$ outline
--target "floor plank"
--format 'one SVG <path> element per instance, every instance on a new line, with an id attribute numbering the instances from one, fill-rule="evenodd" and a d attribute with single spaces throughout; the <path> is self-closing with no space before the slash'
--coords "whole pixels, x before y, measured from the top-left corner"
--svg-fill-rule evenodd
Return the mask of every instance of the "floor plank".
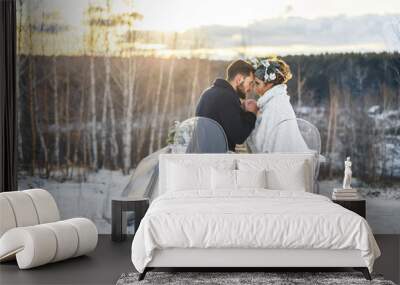
<path id="1" fill-rule="evenodd" d="M 391 280 L 397 284 L 400 284 L 400 235 L 375 235 L 375 238 L 378 244 L 381 251 L 381 256 L 376 261 L 374 265 L 374 271 L 378 272 L 384 275 L 386 279 Z"/>

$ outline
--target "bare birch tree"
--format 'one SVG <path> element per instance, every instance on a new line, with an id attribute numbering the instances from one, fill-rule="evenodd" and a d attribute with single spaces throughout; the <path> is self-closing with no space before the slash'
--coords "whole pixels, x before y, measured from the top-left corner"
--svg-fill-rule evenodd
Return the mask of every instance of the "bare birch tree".
<path id="1" fill-rule="evenodd" d="M 160 131 L 159 128 L 158 130 L 160 118 L 159 120 L 159 115 L 161 96 L 162 88 L 163 84 L 164 70 L 164 60 L 160 60 L 159 71 L 159 76 L 157 88 L 157 91 L 155 92 L 153 109 L 151 121 L 150 132 L 149 153 L 150 153 L 154 152 L 156 144 L 157 144 L 156 139 L 156 131 Z"/>
<path id="2" fill-rule="evenodd" d="M 95 59 L 96 51 L 98 47 L 98 23 L 100 19 L 100 14 L 103 10 L 102 7 L 97 6 L 90 4 L 86 11 L 87 23 L 89 27 L 88 35 L 87 33 L 86 38 L 86 43 L 88 47 L 89 52 L 90 68 L 90 96 L 91 138 L 91 146 L 93 159 L 91 161 L 91 168 L 97 171 L 98 167 L 98 150 L 97 129 L 96 96 L 96 84 L 95 63 Z"/>
<path id="3" fill-rule="evenodd" d="M 52 59 L 53 68 L 52 69 L 53 79 L 52 83 L 53 91 L 54 113 L 54 124 L 55 130 L 54 155 L 56 167 L 58 171 L 60 167 L 60 132 L 59 111 L 59 105 L 58 100 L 59 102 L 58 93 L 58 81 L 57 64 L 57 60 L 56 56 L 53 56 Z"/>
<path id="4" fill-rule="evenodd" d="M 190 117 L 194 116 L 195 112 L 195 109 L 197 101 L 199 95 L 199 82 L 200 64 L 201 60 L 200 59 L 193 51 L 195 51 L 204 46 L 204 41 L 199 34 L 195 34 L 194 38 L 194 42 L 192 48 L 192 59 L 194 62 L 194 69 L 193 76 L 191 79 L 190 100 L 187 116 Z"/>
<path id="5" fill-rule="evenodd" d="M 122 70 L 118 73 L 122 73 L 122 83 L 115 78 L 117 84 L 122 90 L 123 101 L 122 110 L 123 117 L 122 120 L 124 127 L 122 133 L 122 151 L 123 155 L 122 168 L 123 173 L 127 174 L 132 166 L 132 147 L 133 143 L 132 139 L 133 125 L 133 115 L 135 102 L 136 102 L 135 98 L 137 63 L 135 56 L 136 31 L 134 29 L 134 25 L 138 20 L 142 19 L 142 15 L 131 10 L 130 12 L 118 14 L 113 17 L 111 21 L 114 26 L 123 28 L 126 32 L 118 37 L 120 37 L 120 55 L 123 57 L 127 57 L 127 60 L 123 60 L 122 64 Z"/>
<path id="6" fill-rule="evenodd" d="M 300 109 L 302 106 L 302 99 L 303 91 L 305 83 L 305 78 L 303 78 L 303 74 L 301 65 L 299 60 L 297 63 L 297 76 L 296 85 L 298 98 L 297 107 L 298 108 Z"/>
<path id="7" fill-rule="evenodd" d="M 100 151 L 101 149 L 102 168 L 105 168 L 107 159 L 106 154 L 107 140 L 108 142 L 107 135 L 108 126 L 107 121 L 107 112 L 109 105 L 111 93 L 110 80 L 111 64 L 109 50 L 109 37 L 111 25 L 109 21 L 110 17 L 110 2 L 107 0 L 106 3 L 106 8 L 101 7 L 101 17 L 97 21 L 97 27 L 101 29 L 104 36 L 104 43 L 105 50 L 103 54 L 103 58 L 105 70 L 104 90 L 103 95 L 103 100 L 101 126 L 101 134 L 100 138 L 101 146 Z"/>
<path id="8" fill-rule="evenodd" d="M 172 90 L 173 82 L 174 78 L 175 60 L 176 60 L 174 54 L 170 60 L 170 63 L 167 82 L 167 86 L 165 92 L 164 98 L 164 102 L 160 116 L 160 126 L 158 136 L 158 149 L 160 149 L 163 145 L 163 139 L 165 136 L 167 132 L 169 125 L 169 123 L 165 124 L 167 122 L 165 122 L 167 115 L 168 107 L 171 103 L 172 95 L 173 97 Z M 178 37 L 178 33 L 175 33 L 174 36 L 172 47 L 173 52 L 176 48 L 176 45 Z"/>
<path id="9" fill-rule="evenodd" d="M 60 39 L 59 35 L 66 31 L 68 28 L 67 26 L 60 23 L 59 13 L 52 11 L 47 13 L 43 12 L 42 14 L 42 18 L 40 26 L 36 28 L 38 33 L 42 38 L 42 50 L 43 54 L 45 45 L 43 37 L 51 39 L 45 44 L 50 44 L 52 48 L 50 50 L 52 57 L 52 78 L 51 83 L 53 94 L 53 112 L 54 118 L 53 122 L 54 132 L 54 152 L 53 156 L 57 171 L 61 170 L 60 169 L 60 141 L 61 137 L 60 128 L 60 117 L 59 94 L 59 89 L 58 66 L 57 59 L 59 46 L 58 44 Z M 40 126 L 37 126 L 40 139 L 41 143 L 43 140 L 42 147 L 43 149 L 47 148 L 44 142 L 43 134 Z"/>
<path id="10" fill-rule="evenodd" d="M 332 159 L 332 155 L 334 154 L 336 143 L 337 122 L 338 100 L 338 90 L 336 85 L 331 81 L 329 84 L 330 103 L 329 112 L 328 126 L 327 135 L 326 148 L 325 150 L 329 158 Z M 332 177 L 333 172 L 333 168 L 331 163 L 330 162 L 329 173 L 329 177 Z"/>
<path id="11" fill-rule="evenodd" d="M 123 146 L 123 151 L 124 155 L 123 160 L 123 171 L 126 175 L 128 173 L 130 168 L 132 167 L 131 162 L 132 152 L 131 154 L 132 145 L 133 117 L 134 97 L 136 74 L 137 67 L 136 64 L 136 60 L 130 57 L 127 63 L 128 63 L 128 67 L 127 78 L 125 79 L 127 83 L 127 91 L 124 90 L 124 106 L 127 106 L 124 109 L 124 123 Z"/>
<path id="12" fill-rule="evenodd" d="M 199 85 L 198 81 L 200 65 L 200 59 L 196 58 L 195 61 L 194 71 L 191 83 L 190 101 L 189 108 L 187 116 L 190 117 L 194 116 L 196 104 L 196 99 L 198 95 L 198 85 Z"/>
<path id="13" fill-rule="evenodd" d="M 145 111 L 146 107 L 146 100 L 139 100 L 136 108 L 136 112 L 143 114 L 140 118 L 139 125 L 136 132 L 136 136 L 138 139 L 138 145 L 136 153 L 136 161 L 143 156 L 143 151 L 147 137 L 148 130 L 152 131 L 151 130 L 151 126 L 153 121 L 151 116 Z M 146 88 L 144 98 L 150 98 L 152 93 L 154 92 L 153 84 L 151 84 L 153 75 L 153 70 L 150 65 L 147 65 L 147 71 L 150 76 L 147 77 L 146 84 Z"/>
<path id="14" fill-rule="evenodd" d="M 70 71 L 67 65 L 66 67 L 67 71 L 66 72 L 66 80 L 65 101 L 65 124 L 68 126 L 66 134 L 66 152 L 65 156 L 66 168 L 66 175 L 68 178 L 70 169 L 71 163 L 71 130 L 70 126 L 71 122 L 70 119 L 71 89 L 71 82 Z"/>

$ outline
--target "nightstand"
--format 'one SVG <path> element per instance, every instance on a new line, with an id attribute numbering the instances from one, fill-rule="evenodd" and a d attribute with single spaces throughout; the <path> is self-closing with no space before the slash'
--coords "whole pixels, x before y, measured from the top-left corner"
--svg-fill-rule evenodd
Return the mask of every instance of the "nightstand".
<path id="1" fill-rule="evenodd" d="M 149 206 L 149 198 L 128 198 L 116 198 L 112 199 L 112 241 L 122 241 L 126 239 L 127 219 L 126 211 L 133 211 L 135 216 L 135 233 L 137 229 Z"/>
<path id="2" fill-rule="evenodd" d="M 332 200 L 333 202 L 338 204 L 345 208 L 354 212 L 361 216 L 361 217 L 366 218 L 366 200 Z"/>

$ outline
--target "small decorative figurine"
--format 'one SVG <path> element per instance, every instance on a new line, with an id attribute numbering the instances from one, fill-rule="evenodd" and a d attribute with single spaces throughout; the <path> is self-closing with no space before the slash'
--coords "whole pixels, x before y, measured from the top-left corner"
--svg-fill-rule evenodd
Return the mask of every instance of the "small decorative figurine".
<path id="1" fill-rule="evenodd" d="M 350 157 L 347 157 L 346 161 L 344 163 L 345 167 L 344 176 L 343 185 L 343 189 L 351 189 L 352 170 L 351 171 L 352 162 L 350 161 Z"/>

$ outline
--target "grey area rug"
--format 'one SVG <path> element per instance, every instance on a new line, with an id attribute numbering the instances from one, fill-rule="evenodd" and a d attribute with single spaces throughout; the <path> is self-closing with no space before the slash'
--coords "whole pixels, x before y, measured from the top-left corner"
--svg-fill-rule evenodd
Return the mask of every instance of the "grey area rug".
<path id="1" fill-rule="evenodd" d="M 222 272 L 148 272 L 144 280 L 138 281 L 138 273 L 132 273 L 122 274 L 115 285 L 126 285 L 141 284 L 139 285 L 152 284 L 162 285 L 165 284 L 178 285 L 191 284 L 210 284 L 217 285 L 246 284 L 289 285 L 307 284 L 342 285 L 358 284 L 391 285 L 396 285 L 392 281 L 384 280 L 382 276 L 378 275 L 372 275 L 373 281 L 366 280 L 360 272 L 320 272 L 316 273 L 308 272 Z"/>

